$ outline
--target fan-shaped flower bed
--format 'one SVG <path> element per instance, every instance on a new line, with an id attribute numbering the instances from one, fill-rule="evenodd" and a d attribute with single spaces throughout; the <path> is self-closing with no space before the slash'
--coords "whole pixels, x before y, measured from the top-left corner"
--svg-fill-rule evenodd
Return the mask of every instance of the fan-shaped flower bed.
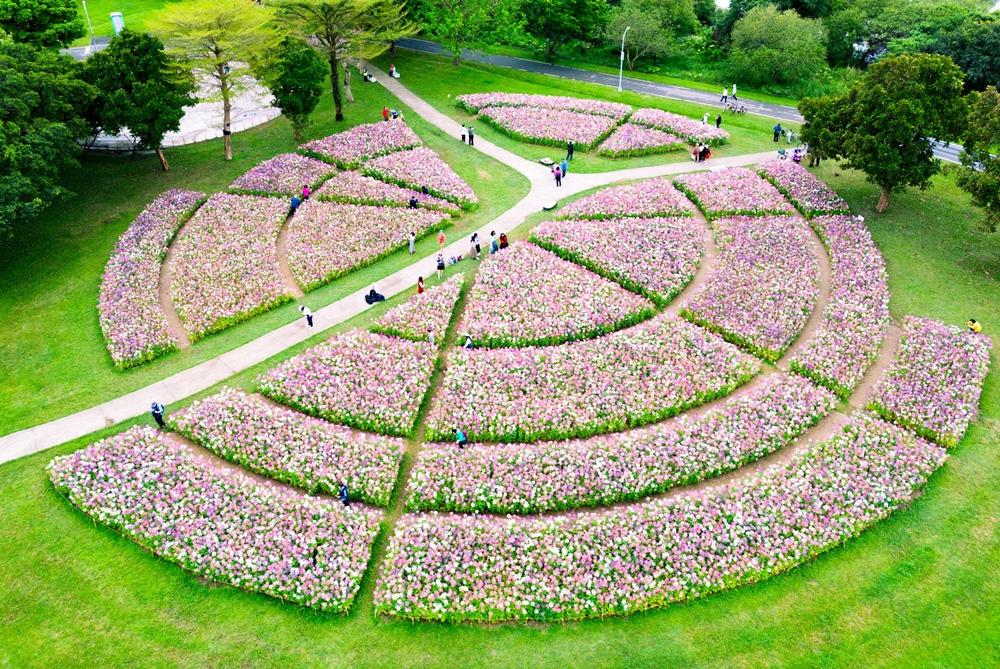
<path id="1" fill-rule="evenodd" d="M 820 214 L 849 214 L 849 208 L 846 202 L 832 189 L 799 164 L 789 160 L 772 160 L 760 165 L 760 174 L 766 178 L 794 204 L 802 214 L 810 217 Z"/>
<path id="2" fill-rule="evenodd" d="M 474 114 L 485 107 L 529 107 L 570 111 L 607 116 L 619 120 L 625 118 L 631 110 L 630 106 L 620 103 L 560 96 L 506 93 L 480 93 L 456 96 L 457 105 Z"/>
<path id="3" fill-rule="evenodd" d="M 178 314 L 193 340 L 243 321 L 290 299 L 279 271 L 276 243 L 278 235 L 288 213 L 288 204 L 283 199 L 220 193 L 212 196 L 190 219 L 174 245 L 171 285 L 171 295 Z"/>
<path id="4" fill-rule="evenodd" d="M 347 612 L 358 590 L 379 528 L 379 513 L 291 493 L 256 483 L 246 477 L 214 469 L 148 427 L 136 427 L 84 449 L 54 459 L 48 466 L 49 477 L 56 489 L 81 511 L 159 556 L 196 575 L 318 609 Z"/>
<path id="5" fill-rule="evenodd" d="M 774 374 L 743 395 L 726 400 L 722 406 L 694 419 L 684 413 L 673 422 L 588 439 L 530 444 L 478 445 L 459 450 L 453 445 L 430 445 L 422 450 L 409 477 L 407 509 L 493 513 L 539 513 L 634 500 L 678 486 L 693 483 L 734 469 L 788 445 L 834 407 L 833 396 L 802 378 L 787 374 Z"/>
<path id="6" fill-rule="evenodd" d="M 686 149 L 687 144 L 684 139 L 657 129 L 631 123 L 625 123 L 614 130 L 612 134 L 599 145 L 597 154 L 610 157 L 633 157 Z"/>
<path id="7" fill-rule="evenodd" d="M 461 329 L 472 336 L 476 346 L 497 347 L 559 344 L 566 341 L 589 338 L 617 330 L 650 318 L 656 312 L 650 302 L 587 270 L 533 244 L 518 241 L 508 249 L 485 257 L 470 294 Z"/>
<path id="8" fill-rule="evenodd" d="M 256 166 L 235 180 L 230 186 L 231 190 L 248 194 L 267 195 L 290 195 L 301 192 L 303 185 L 316 186 L 335 171 L 328 163 L 298 154 L 287 153 L 278 155 Z"/>
<path id="9" fill-rule="evenodd" d="M 685 317 L 718 333 L 768 361 L 776 361 L 804 327 L 818 295 L 819 267 L 805 222 L 797 218 L 757 218 L 739 217 L 716 221 L 720 251 L 718 265 L 704 285 L 682 312 Z"/>
<path id="10" fill-rule="evenodd" d="M 831 291 L 819 330 L 791 359 L 791 369 L 834 391 L 845 401 L 861 381 L 866 371 L 875 360 L 890 323 L 889 295 L 885 262 L 862 219 L 845 216 L 819 216 L 810 222 L 828 249 L 832 264 L 832 282 Z"/>
<path id="11" fill-rule="evenodd" d="M 478 199 L 470 186 L 455 173 L 449 165 L 429 149 L 421 147 L 388 155 L 366 162 L 362 171 L 366 174 L 397 185 L 418 190 L 426 187 L 431 195 L 455 202 L 465 209 L 473 209 L 478 203 Z"/>
<path id="12" fill-rule="evenodd" d="M 450 440 L 453 427 L 461 427 L 472 441 L 532 442 L 547 439 L 564 439 L 620 430 L 661 420 L 691 407 L 728 394 L 760 371 L 759 363 L 709 332 L 664 314 L 637 326 L 595 339 L 548 347 L 516 349 L 458 349 L 451 351 L 443 383 L 431 406 L 427 434 L 429 440 Z"/>
<path id="13" fill-rule="evenodd" d="M 160 267 L 170 242 L 183 224 L 205 198 L 204 193 L 182 190 L 169 190 L 159 196 L 142 211 L 119 239 L 103 273 L 98 303 L 99 321 L 111 359 L 119 369 L 138 365 L 177 348 L 159 301 Z"/>
<path id="14" fill-rule="evenodd" d="M 311 348 L 279 365 L 259 378 L 259 389 L 262 394 L 305 413 L 337 423 L 364 430 L 395 436 L 407 436 L 412 432 L 419 408 L 428 389 L 437 356 L 437 348 L 427 342 L 418 342 L 357 330 L 351 330 Z"/>
<path id="15" fill-rule="evenodd" d="M 380 206 L 399 205 L 408 205 L 411 199 L 415 197 L 420 207 L 450 212 L 458 212 L 462 209 L 456 204 L 443 199 L 424 194 L 418 191 L 387 183 L 354 171 L 345 171 L 337 174 L 322 184 L 314 195 L 320 199 L 348 203 Z"/>
<path id="16" fill-rule="evenodd" d="M 248 395 L 238 390 L 225 388 L 220 393 L 198 401 L 187 408 L 169 415 L 171 427 L 224 458 L 259 474 L 303 488 L 312 493 L 337 494 L 340 483 L 346 483 L 352 498 L 382 506 L 388 505 L 405 445 L 401 439 L 378 436 L 331 424 L 270 403 L 259 396 Z"/>
<path id="17" fill-rule="evenodd" d="M 629 118 L 630 123 L 644 125 L 662 130 L 684 138 L 692 144 L 700 142 L 712 145 L 720 145 L 728 142 L 730 134 L 723 130 L 680 115 L 652 108 L 643 108 L 635 111 Z"/>
<path id="18" fill-rule="evenodd" d="M 388 311 L 376 320 L 372 326 L 370 331 L 417 341 L 428 341 L 432 333 L 436 343 L 440 345 L 443 341 L 456 303 L 461 295 L 464 282 L 464 275 L 460 274 L 450 278 L 443 283 L 411 298 Z"/>
<path id="19" fill-rule="evenodd" d="M 789 569 L 845 541 L 908 503 L 947 457 L 944 450 L 905 431 L 861 413 L 839 434 L 822 444 L 810 446 L 787 464 L 775 466 L 732 486 L 590 514 L 577 514 L 533 519 L 425 514 L 402 517 L 391 540 L 374 594 L 377 613 L 413 619 L 498 621 L 531 619 L 556 620 L 630 613 L 752 583 Z"/>
<path id="20" fill-rule="evenodd" d="M 610 117 L 565 110 L 528 107 L 488 107 L 480 110 L 480 118 L 510 137 L 525 142 L 551 146 L 564 147 L 571 139 L 577 148 L 584 151 L 598 145 L 615 127 L 616 121 Z"/>
<path id="21" fill-rule="evenodd" d="M 909 316 L 904 319 L 902 341 L 893 363 L 876 387 L 872 397 L 871 407 L 886 418 L 911 428 L 921 435 L 948 446 L 957 444 L 976 415 L 982 386 L 989 369 L 991 342 L 990 337 L 973 333 L 930 319 Z"/>
<path id="22" fill-rule="evenodd" d="M 593 194 L 570 203 L 559 210 L 558 218 L 601 219 L 624 217 L 646 217 L 685 216 L 693 214 L 694 208 L 690 201 L 666 178 L 655 178 L 633 183 L 605 188 Z"/>
<path id="23" fill-rule="evenodd" d="M 693 278 L 702 257 L 705 231 L 701 222 L 693 218 L 623 218 L 603 220 L 565 220 L 544 222 L 531 232 L 532 241 L 566 259 L 575 262 L 636 292 L 645 295 L 661 306 L 668 304 Z"/>
<path id="24" fill-rule="evenodd" d="M 344 169 L 356 168 L 364 161 L 381 155 L 413 148 L 421 144 L 419 137 L 400 119 L 390 121 L 358 125 L 348 130 L 302 145 L 301 150 L 306 154 L 334 164 Z"/>
<path id="25" fill-rule="evenodd" d="M 795 213 L 794 209 L 774 186 L 749 169 L 738 167 L 716 171 L 685 174 L 674 179 L 674 184 L 692 200 L 708 218 L 740 215 L 759 216 L 773 214 Z"/>

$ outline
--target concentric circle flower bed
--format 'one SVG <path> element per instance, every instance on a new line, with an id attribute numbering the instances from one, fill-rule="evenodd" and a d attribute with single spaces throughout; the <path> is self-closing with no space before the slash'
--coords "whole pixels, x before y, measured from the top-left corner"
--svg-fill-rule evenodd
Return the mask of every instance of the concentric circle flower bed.
<path id="1" fill-rule="evenodd" d="M 715 146 L 727 143 L 731 135 L 726 131 L 690 118 L 653 108 L 643 108 L 635 111 L 629 118 L 630 123 L 643 125 L 668 132 L 684 138 L 691 143 L 704 143 Z"/>
<path id="2" fill-rule="evenodd" d="M 409 189 L 422 190 L 425 186 L 431 195 L 454 202 L 464 209 L 474 209 L 478 204 L 478 199 L 472 189 L 439 156 L 429 149 L 421 147 L 390 154 L 366 162 L 361 170 L 366 174 Z"/>
<path id="3" fill-rule="evenodd" d="M 582 152 L 596 146 L 611 133 L 617 123 L 611 117 L 565 110 L 528 107 L 488 107 L 480 110 L 479 117 L 508 136 L 524 142 L 551 146 L 564 147 L 571 139 Z"/>
<path id="4" fill-rule="evenodd" d="M 315 187 L 337 170 L 325 162 L 297 154 L 288 153 L 278 155 L 256 166 L 236 179 L 230 186 L 230 191 L 259 195 L 278 195 L 289 196 L 301 192 L 304 185 Z"/>
<path id="5" fill-rule="evenodd" d="M 304 144 L 299 149 L 305 154 L 336 165 L 344 169 L 353 169 L 359 167 L 364 161 L 387 154 L 414 148 L 421 144 L 420 138 L 408 127 L 401 118 L 389 121 L 358 125 L 346 131 Z"/>
<path id="6" fill-rule="evenodd" d="M 604 188 L 593 194 L 574 201 L 561 208 L 555 218 L 600 219 L 627 217 L 647 217 L 690 216 L 694 211 L 694 206 L 682 193 L 675 188 L 669 179 L 660 177 L 623 185 Z"/>
<path id="7" fill-rule="evenodd" d="M 708 218 L 742 215 L 757 216 L 795 213 L 795 209 L 785 200 L 776 188 L 751 170 L 739 167 L 716 171 L 685 174 L 674 179 L 675 186 L 689 197 Z"/>
<path id="8" fill-rule="evenodd" d="M 820 214 L 850 214 L 848 205 L 839 195 L 799 164 L 789 160 L 772 160 L 761 165 L 759 172 L 783 193 L 799 210 L 802 214 L 810 217 Z"/>
<path id="9" fill-rule="evenodd" d="M 454 308 L 462 293 L 464 282 L 464 275 L 460 274 L 450 278 L 443 283 L 411 298 L 388 311 L 376 320 L 370 329 L 374 332 L 416 341 L 429 341 L 432 335 L 438 345 L 443 344 L 445 335 L 452 318 Z"/>

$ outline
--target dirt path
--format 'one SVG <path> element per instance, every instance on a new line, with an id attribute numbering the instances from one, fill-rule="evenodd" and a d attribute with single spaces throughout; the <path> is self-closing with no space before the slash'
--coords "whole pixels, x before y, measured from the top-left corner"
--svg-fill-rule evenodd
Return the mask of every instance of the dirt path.
<path id="1" fill-rule="evenodd" d="M 173 256 L 177 241 L 185 231 L 187 223 L 181 230 L 168 247 L 163 261 L 160 266 L 160 272 L 158 290 L 158 297 L 161 310 L 165 318 L 171 334 L 180 349 L 186 348 L 191 345 L 191 341 L 175 308 L 172 300 L 170 287 L 172 276 Z"/>
<path id="2" fill-rule="evenodd" d="M 686 306 L 716 268 L 718 260 L 718 253 L 711 225 L 701 211 L 695 208 L 692 216 L 703 225 L 703 255 L 693 278 L 671 302 L 664 311 L 675 315 L 679 315 L 680 310 Z"/>
<path id="3" fill-rule="evenodd" d="M 888 332 L 879 350 L 879 355 L 866 373 L 861 382 L 849 398 L 848 404 L 855 409 L 864 409 L 875 386 L 892 363 L 900 344 L 902 330 L 894 323 L 889 326 Z"/>
<path id="4" fill-rule="evenodd" d="M 780 369 L 787 371 L 791 360 L 797 352 L 814 338 L 822 324 L 824 315 L 829 304 L 832 287 L 832 267 L 828 253 L 821 240 L 804 219 L 799 218 L 808 232 L 819 269 L 817 298 L 805 325 L 794 341 L 777 363 Z"/>
<path id="5" fill-rule="evenodd" d="M 298 284 L 288 264 L 287 257 L 287 251 L 288 239 L 293 215 L 287 218 L 278 235 L 276 244 L 279 272 L 285 284 L 287 292 L 297 299 L 303 297 L 304 293 Z"/>

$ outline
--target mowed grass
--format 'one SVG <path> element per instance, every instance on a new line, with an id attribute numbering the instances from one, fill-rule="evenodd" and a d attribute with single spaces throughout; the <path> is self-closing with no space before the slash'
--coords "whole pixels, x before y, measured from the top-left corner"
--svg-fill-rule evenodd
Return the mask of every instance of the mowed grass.
<path id="1" fill-rule="evenodd" d="M 118 237 L 149 202 L 168 188 L 188 188 L 212 193 L 225 189 L 233 179 L 261 161 L 296 147 L 286 120 L 280 118 L 261 127 L 234 135 L 234 161 L 223 161 L 221 140 L 166 150 L 172 171 L 163 173 L 156 157 L 86 156 L 81 167 L 68 173 L 64 182 L 78 197 L 50 208 L 31 226 L 17 231 L 15 239 L 0 246 L 0 320 L 0 366 L 3 370 L 0 399 L 0 435 L 74 412 L 141 387 L 234 348 L 300 316 L 296 306 L 303 302 L 316 310 L 413 262 L 406 249 L 308 294 L 300 303 L 294 302 L 135 369 L 116 372 L 105 349 L 96 308 L 102 271 Z M 325 136 L 363 122 L 379 120 L 383 105 L 402 109 L 410 126 L 473 187 L 482 202 L 478 210 L 459 216 L 445 233 L 450 241 L 494 218 L 528 193 L 528 180 L 502 164 L 460 145 L 406 109 L 380 85 L 364 84 L 357 78 L 354 88 L 357 102 L 346 107 L 347 122 L 335 123 L 329 92 L 325 93 L 306 139 Z M 434 234 L 417 243 L 417 254 L 427 255 L 437 248 Z"/>
<path id="2" fill-rule="evenodd" d="M 155 14 L 167 5 L 171 4 L 170 0 L 87 0 L 86 7 L 89 13 L 95 36 L 100 37 L 108 37 L 114 35 L 113 26 L 110 16 L 111 12 L 122 12 L 124 24 L 129 29 L 141 32 L 145 30 L 148 22 Z M 84 22 L 86 35 L 76 40 L 74 46 L 88 45 L 90 41 L 90 35 L 82 0 L 77 0 L 78 11 Z"/>
<path id="3" fill-rule="evenodd" d="M 385 69 L 392 63 L 400 70 L 402 83 L 439 110 L 461 123 L 472 124 L 478 136 L 532 161 L 547 157 L 558 160 L 565 156 L 565 149 L 531 144 L 513 139 L 457 106 L 454 98 L 463 94 L 487 92 L 506 92 L 583 97 L 626 103 L 636 108 L 654 107 L 700 120 L 705 112 L 709 112 L 712 125 L 720 110 L 718 106 L 709 106 L 628 92 L 619 93 L 613 88 L 604 85 L 585 83 L 476 63 L 464 62 L 455 67 L 449 59 L 400 49 L 393 56 L 385 55 L 375 61 Z M 774 120 L 747 114 L 738 115 L 723 113 L 723 128 L 731 134 L 730 143 L 712 149 L 715 157 L 775 150 L 771 130 Z M 599 156 L 595 149 L 588 152 L 576 151 L 569 174 L 600 172 L 667 163 L 690 161 L 690 149 L 636 158 L 611 158 Z"/>
<path id="4" fill-rule="evenodd" d="M 93 436 L 0 467 L 0 493 L 6 517 L 1 527 L 0 666 L 135 666 L 554 667 L 941 667 L 994 666 L 1000 663 L 1000 587 L 995 576 L 1000 557 L 1000 455 L 1000 385 L 994 372 L 986 381 L 980 418 L 920 499 L 856 539 L 795 570 L 753 586 L 628 617 L 567 624 L 485 626 L 420 624 L 374 619 L 369 604 L 374 578 L 370 570 L 359 605 L 348 617 L 325 615 L 194 578 L 90 521 L 53 492 L 43 469 L 52 456 L 84 446 Z M 886 215 L 873 214 L 877 192 L 856 174 L 825 166 L 821 172 L 866 219 L 888 260 L 895 316 L 913 312 L 958 323 L 975 314 L 1000 346 L 1000 240 L 980 235 L 972 225 L 977 214 L 948 176 L 935 179 L 933 191 L 895 196 Z M 274 363 L 270 361 L 233 379 L 237 385 L 251 386 L 254 374 Z M 450 271 L 474 272 L 475 264 L 464 262 Z M 380 311 L 370 311 L 348 325 L 363 324 Z"/>

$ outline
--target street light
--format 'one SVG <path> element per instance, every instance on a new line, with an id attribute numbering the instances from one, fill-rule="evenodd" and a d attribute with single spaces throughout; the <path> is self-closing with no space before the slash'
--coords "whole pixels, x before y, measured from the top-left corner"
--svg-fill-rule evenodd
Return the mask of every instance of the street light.
<path id="1" fill-rule="evenodd" d="M 82 0 L 82 3 L 85 15 L 89 28 L 91 37 L 90 46 L 93 47 L 95 42 L 95 38 L 94 31 L 87 7 L 86 0 Z"/>
<path id="2" fill-rule="evenodd" d="M 623 33 L 621 49 L 620 56 L 620 62 L 619 81 L 617 89 L 619 93 L 622 92 L 622 85 L 623 67 L 625 56 L 625 40 L 627 33 L 630 29 L 628 25 Z"/>

